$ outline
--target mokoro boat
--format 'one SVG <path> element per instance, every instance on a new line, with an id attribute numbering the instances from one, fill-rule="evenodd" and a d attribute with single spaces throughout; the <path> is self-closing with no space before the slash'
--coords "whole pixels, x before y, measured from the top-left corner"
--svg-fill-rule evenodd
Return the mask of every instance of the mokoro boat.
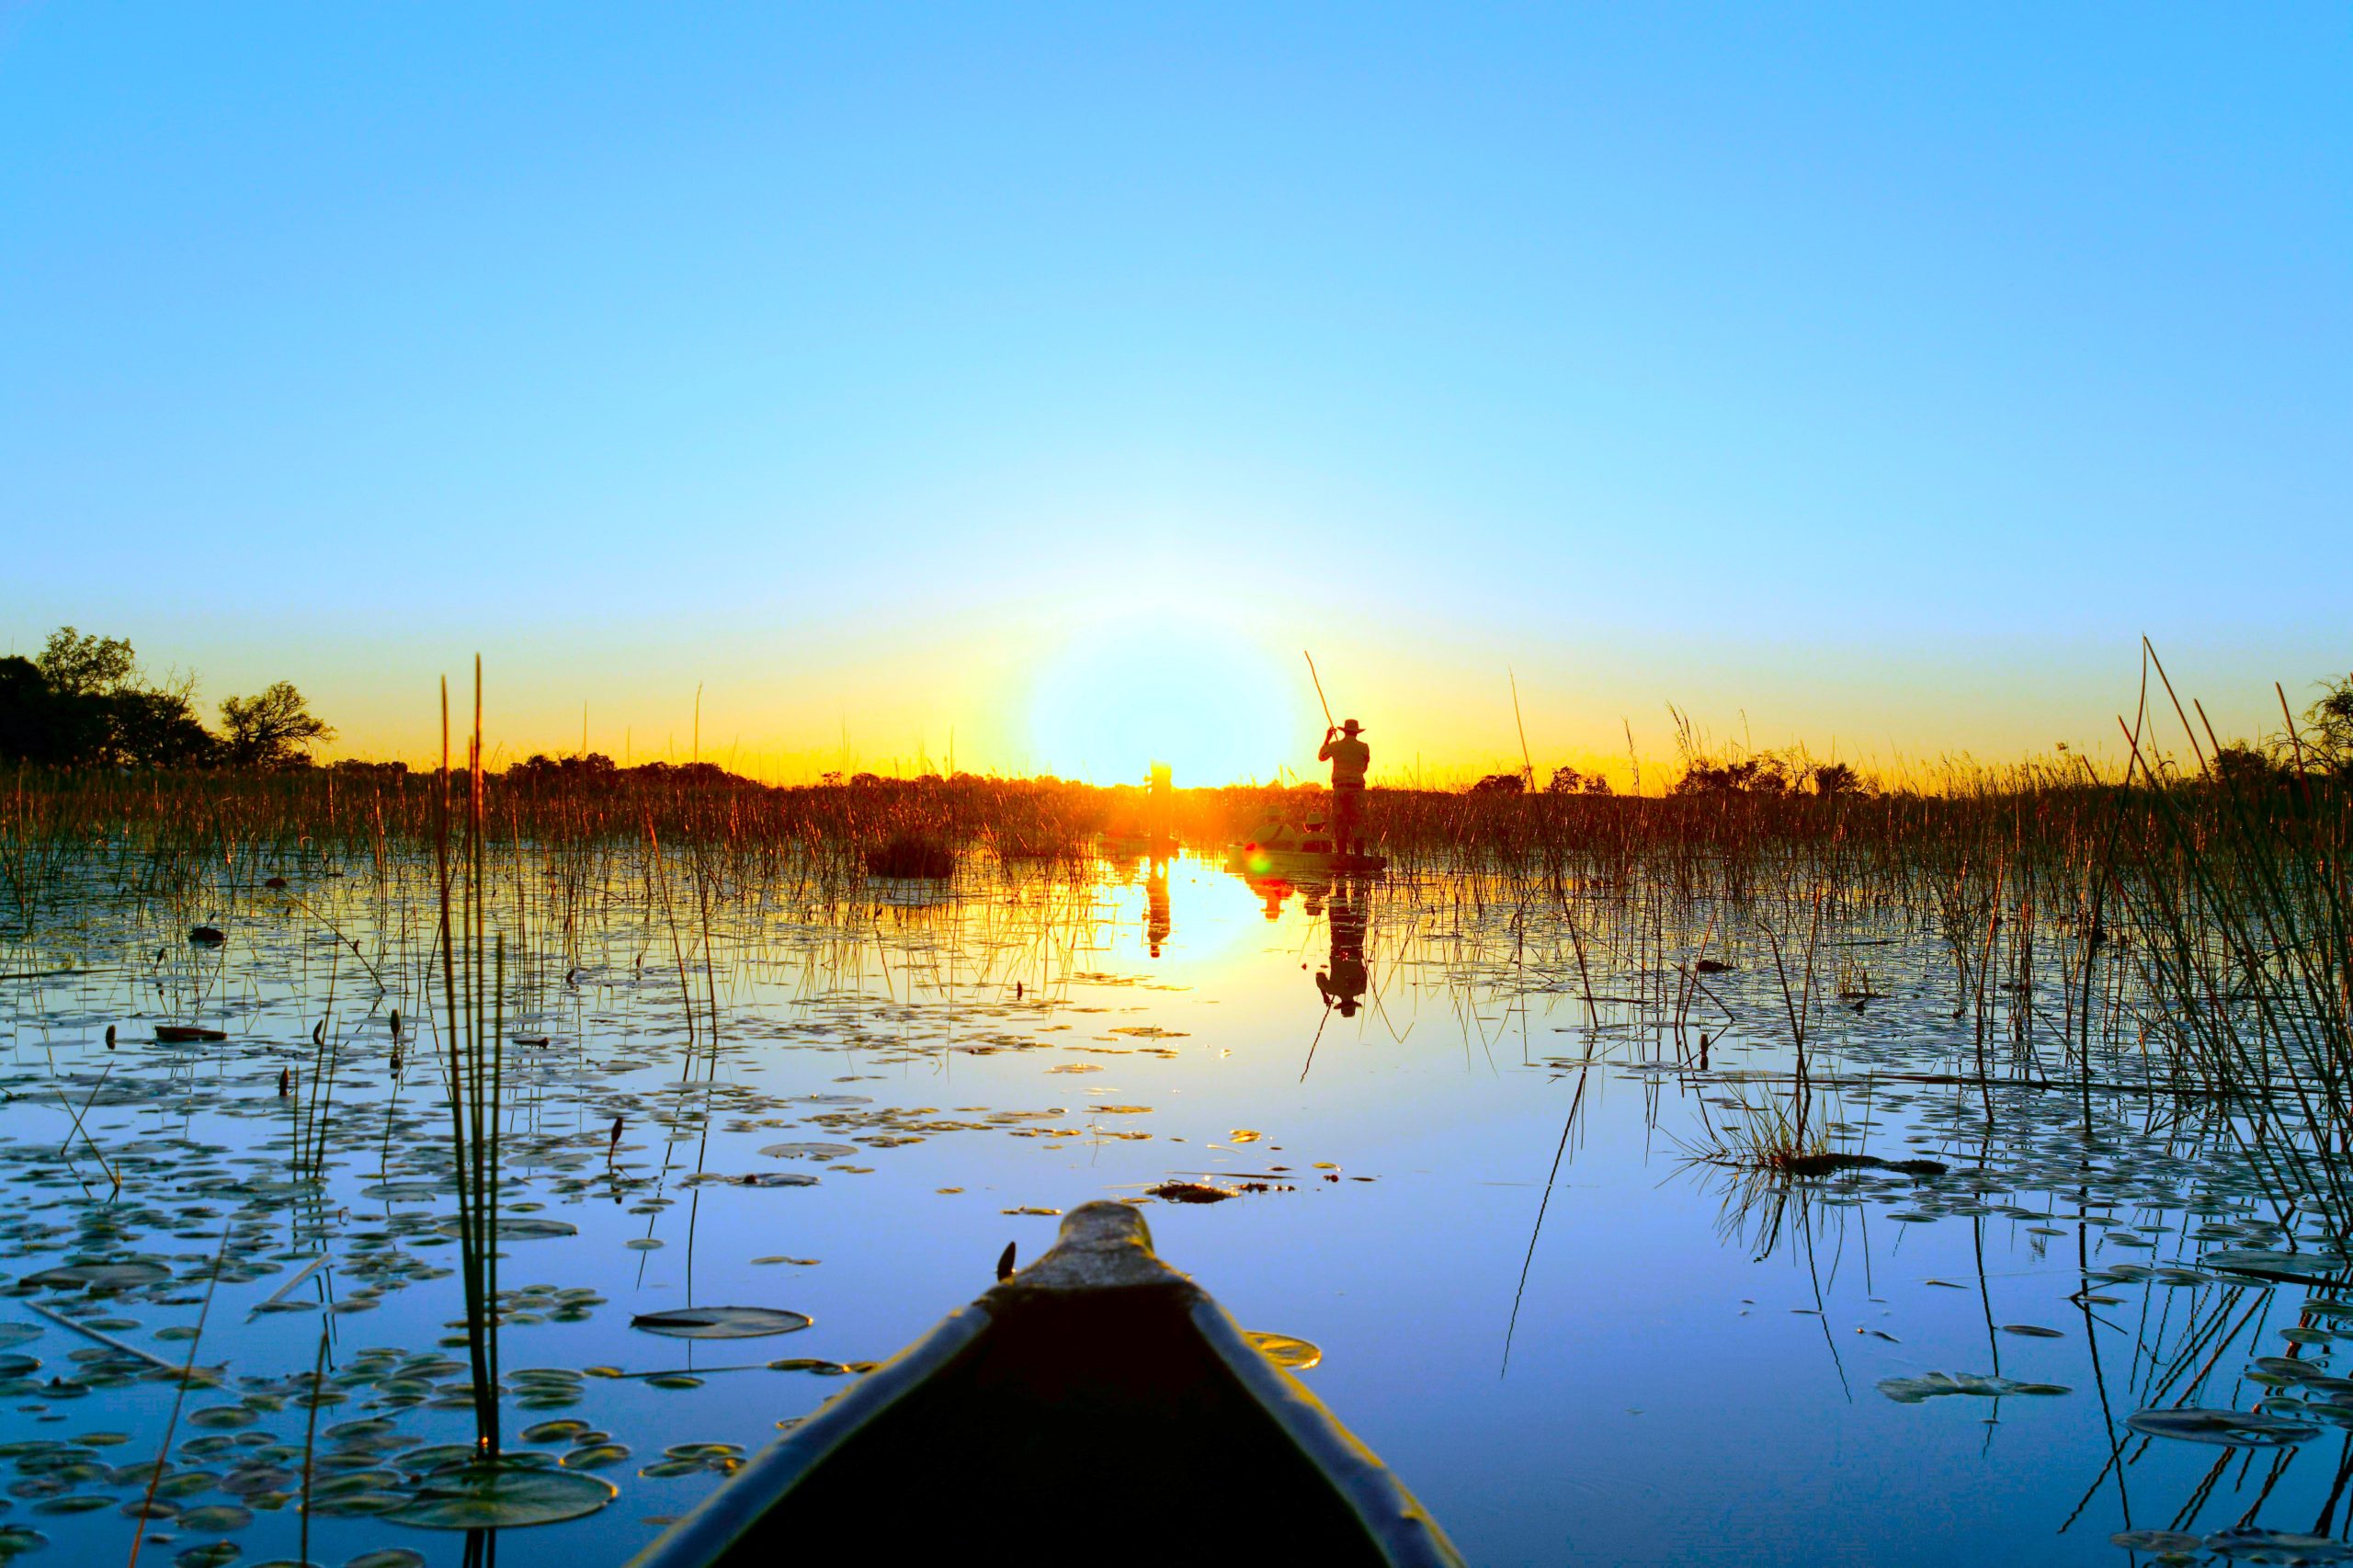
<path id="1" fill-rule="evenodd" d="M 1097 841 L 1098 852 L 1108 857 L 1124 858 L 1172 858 L 1182 850 L 1182 841 L 1173 836 L 1105 834 Z"/>
<path id="2" fill-rule="evenodd" d="M 1242 845 L 1228 851 L 1227 869 L 1250 877 L 1283 877 L 1370 874 L 1384 870 L 1389 863 L 1385 856 L 1343 855 L 1314 848 L 1290 849 Z"/>
<path id="3" fill-rule="evenodd" d="M 772 1445 L 637 1559 L 634 1568 L 743 1568 L 785 1562 L 995 1562 L 1177 1564 L 1456 1565 L 1462 1562 L 1434 1520 L 1368 1449 L 1347 1432 L 1301 1383 L 1259 1353 L 1207 1292 L 1155 1257 L 1142 1214 L 1126 1205 L 1094 1201 L 1071 1211 L 1052 1250 L 941 1324 Z"/>

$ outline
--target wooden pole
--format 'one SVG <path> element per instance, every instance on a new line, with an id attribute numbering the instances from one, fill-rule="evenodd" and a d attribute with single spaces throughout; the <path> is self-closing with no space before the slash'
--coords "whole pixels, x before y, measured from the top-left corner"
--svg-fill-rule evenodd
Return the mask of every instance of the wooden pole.
<path id="1" fill-rule="evenodd" d="M 1327 721 L 1327 729 L 1336 728 L 1330 712 L 1328 701 L 1324 693 L 1310 653 L 1303 650 L 1303 654 L 1311 673 L 1311 678 L 1313 683 Z"/>

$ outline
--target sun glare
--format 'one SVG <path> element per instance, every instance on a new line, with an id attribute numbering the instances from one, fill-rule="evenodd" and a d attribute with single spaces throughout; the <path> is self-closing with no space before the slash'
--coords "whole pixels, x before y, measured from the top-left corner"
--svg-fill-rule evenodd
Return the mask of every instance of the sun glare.
<path id="1" fill-rule="evenodd" d="M 1031 769 L 1105 784 L 1142 780 L 1151 761 L 1170 763 L 1179 787 L 1272 779 L 1279 767 L 1306 767 L 1321 737 L 1321 718 L 1311 720 L 1297 689 L 1306 684 L 1304 665 L 1295 674 L 1247 635 L 1208 619 L 1149 610 L 1129 619 L 1102 620 L 1056 651 L 1039 672 L 1030 704 Z"/>

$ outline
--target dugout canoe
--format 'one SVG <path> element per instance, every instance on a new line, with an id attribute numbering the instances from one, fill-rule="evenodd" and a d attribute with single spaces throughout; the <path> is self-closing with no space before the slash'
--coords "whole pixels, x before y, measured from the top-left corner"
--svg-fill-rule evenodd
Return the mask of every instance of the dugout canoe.
<path id="1" fill-rule="evenodd" d="M 637 1559 L 632 1568 L 740 1568 L 787 1562 L 972 1562 L 1369 1565 L 1461 1568 L 1461 1560 L 1434 1520 L 1395 1477 L 1295 1379 L 1258 1352 L 1210 1294 L 1154 1256 L 1143 1215 L 1127 1205 L 1094 1201 L 1069 1213 L 1053 1249 L 939 1324 L 769 1447 Z"/>
<path id="2" fill-rule="evenodd" d="M 1368 855 L 1340 855 L 1323 849 L 1273 848 L 1252 845 L 1233 846 L 1227 855 L 1227 869 L 1249 878 L 1285 878 L 1370 874 L 1384 871 L 1389 862 L 1385 857 Z"/>
<path id="3" fill-rule="evenodd" d="M 1182 841 L 1173 836 L 1105 834 L 1098 837 L 1097 852 L 1111 858 L 1172 858 L 1182 851 Z"/>

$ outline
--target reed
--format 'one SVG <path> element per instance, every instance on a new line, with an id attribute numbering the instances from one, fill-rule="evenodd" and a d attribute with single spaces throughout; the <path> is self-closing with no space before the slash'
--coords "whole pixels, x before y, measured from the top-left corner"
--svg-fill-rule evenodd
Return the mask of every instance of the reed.
<path id="1" fill-rule="evenodd" d="M 2313 1213 L 2339 1251 L 2353 1245 L 2353 890 L 2347 884 L 2347 852 L 2353 840 L 2353 806 L 2341 788 L 2317 785 L 2302 767 L 2286 784 L 2231 778 L 2216 770 L 2193 729 L 2200 767 L 2194 791 L 2171 786 L 2134 742 L 2141 787 L 2166 831 L 2115 884 L 2141 940 L 2133 947 L 2145 984 L 2162 1005 L 2161 1026 L 2167 1042 L 2192 1077 L 2229 1096 L 2227 1129 L 2284 1200 Z M 2302 760 L 2302 740 L 2290 715 L 2288 730 Z"/>
<path id="2" fill-rule="evenodd" d="M 2261 778 L 2209 766 L 2224 753 L 2179 704 L 2188 763 L 2160 756 L 2138 724 L 2127 767 L 2107 776 L 2080 762 L 1952 768 L 1906 788 L 1815 793 L 1729 789 L 1657 796 L 1381 789 L 1370 791 L 1365 825 L 1391 863 L 1393 895 L 1458 930 L 1501 911 L 1516 944 L 1550 930 L 1590 1025 L 1601 973 L 1645 973 L 1677 1044 L 1718 1006 L 1699 959 L 1775 963 L 1789 1047 L 1812 1080 L 1819 943 L 1863 920 L 1934 932 L 1949 957 L 1954 1016 L 1969 1024 L 1953 1068 L 1990 1111 L 1994 1085 L 2068 1077 L 2091 1088 L 2116 1076 L 2246 1099 L 2237 1125 L 2287 1190 L 2336 1194 L 2353 1094 L 2353 1051 L 2344 1041 L 2346 778 L 2302 764 Z M 487 772 L 477 718 L 463 767 L 313 769 L 283 774 L 54 772 L 22 768 L 0 777 L 0 879 L 17 934 L 30 940 L 90 888 L 127 896 L 165 938 L 157 982 L 194 1004 L 210 983 L 178 935 L 197 920 L 290 911 L 325 925 L 386 1004 L 433 1019 L 464 1198 L 459 1225 L 488 1335 L 504 1017 L 556 995 L 616 909 L 659 909 L 700 1053 L 717 1015 L 715 933 L 761 909 L 793 910 L 851 931 L 850 911 L 966 897 L 983 876 L 1017 893 L 1080 900 L 1098 867 L 1097 836 L 1133 830 L 1154 809 L 1143 787 L 951 776 L 767 788 L 705 765 L 623 770 L 537 765 Z M 1214 850 L 1243 836 L 1266 812 L 1320 812 L 1320 791 L 1243 785 L 1175 791 L 1164 820 L 1188 845 Z M 322 1042 L 307 1080 L 296 1163 L 315 1165 L 326 1143 L 340 1039 Z M 363 877 L 374 950 L 343 941 L 320 878 Z M 1841 959 L 1835 987 L 1869 1001 L 1870 968 Z M 1817 1119 L 1798 1087 L 1791 1131 L 1809 1143 Z M 949 871 L 880 896 L 877 881 L 913 871 Z M 271 871 L 305 885 L 269 891 Z"/>
<path id="3" fill-rule="evenodd" d="M 467 751 L 467 787 L 462 818 L 453 836 L 447 682 L 442 684 L 442 783 L 434 842 L 439 911 L 444 1081 L 451 1115 L 450 1157 L 457 1193 L 457 1224 L 478 1456 L 488 1460 L 500 1453 L 497 1282 L 500 1117 L 504 1071 L 505 940 L 491 935 L 484 874 L 484 792 L 482 766 L 482 675 L 479 657 L 474 669 L 474 713 Z"/>

